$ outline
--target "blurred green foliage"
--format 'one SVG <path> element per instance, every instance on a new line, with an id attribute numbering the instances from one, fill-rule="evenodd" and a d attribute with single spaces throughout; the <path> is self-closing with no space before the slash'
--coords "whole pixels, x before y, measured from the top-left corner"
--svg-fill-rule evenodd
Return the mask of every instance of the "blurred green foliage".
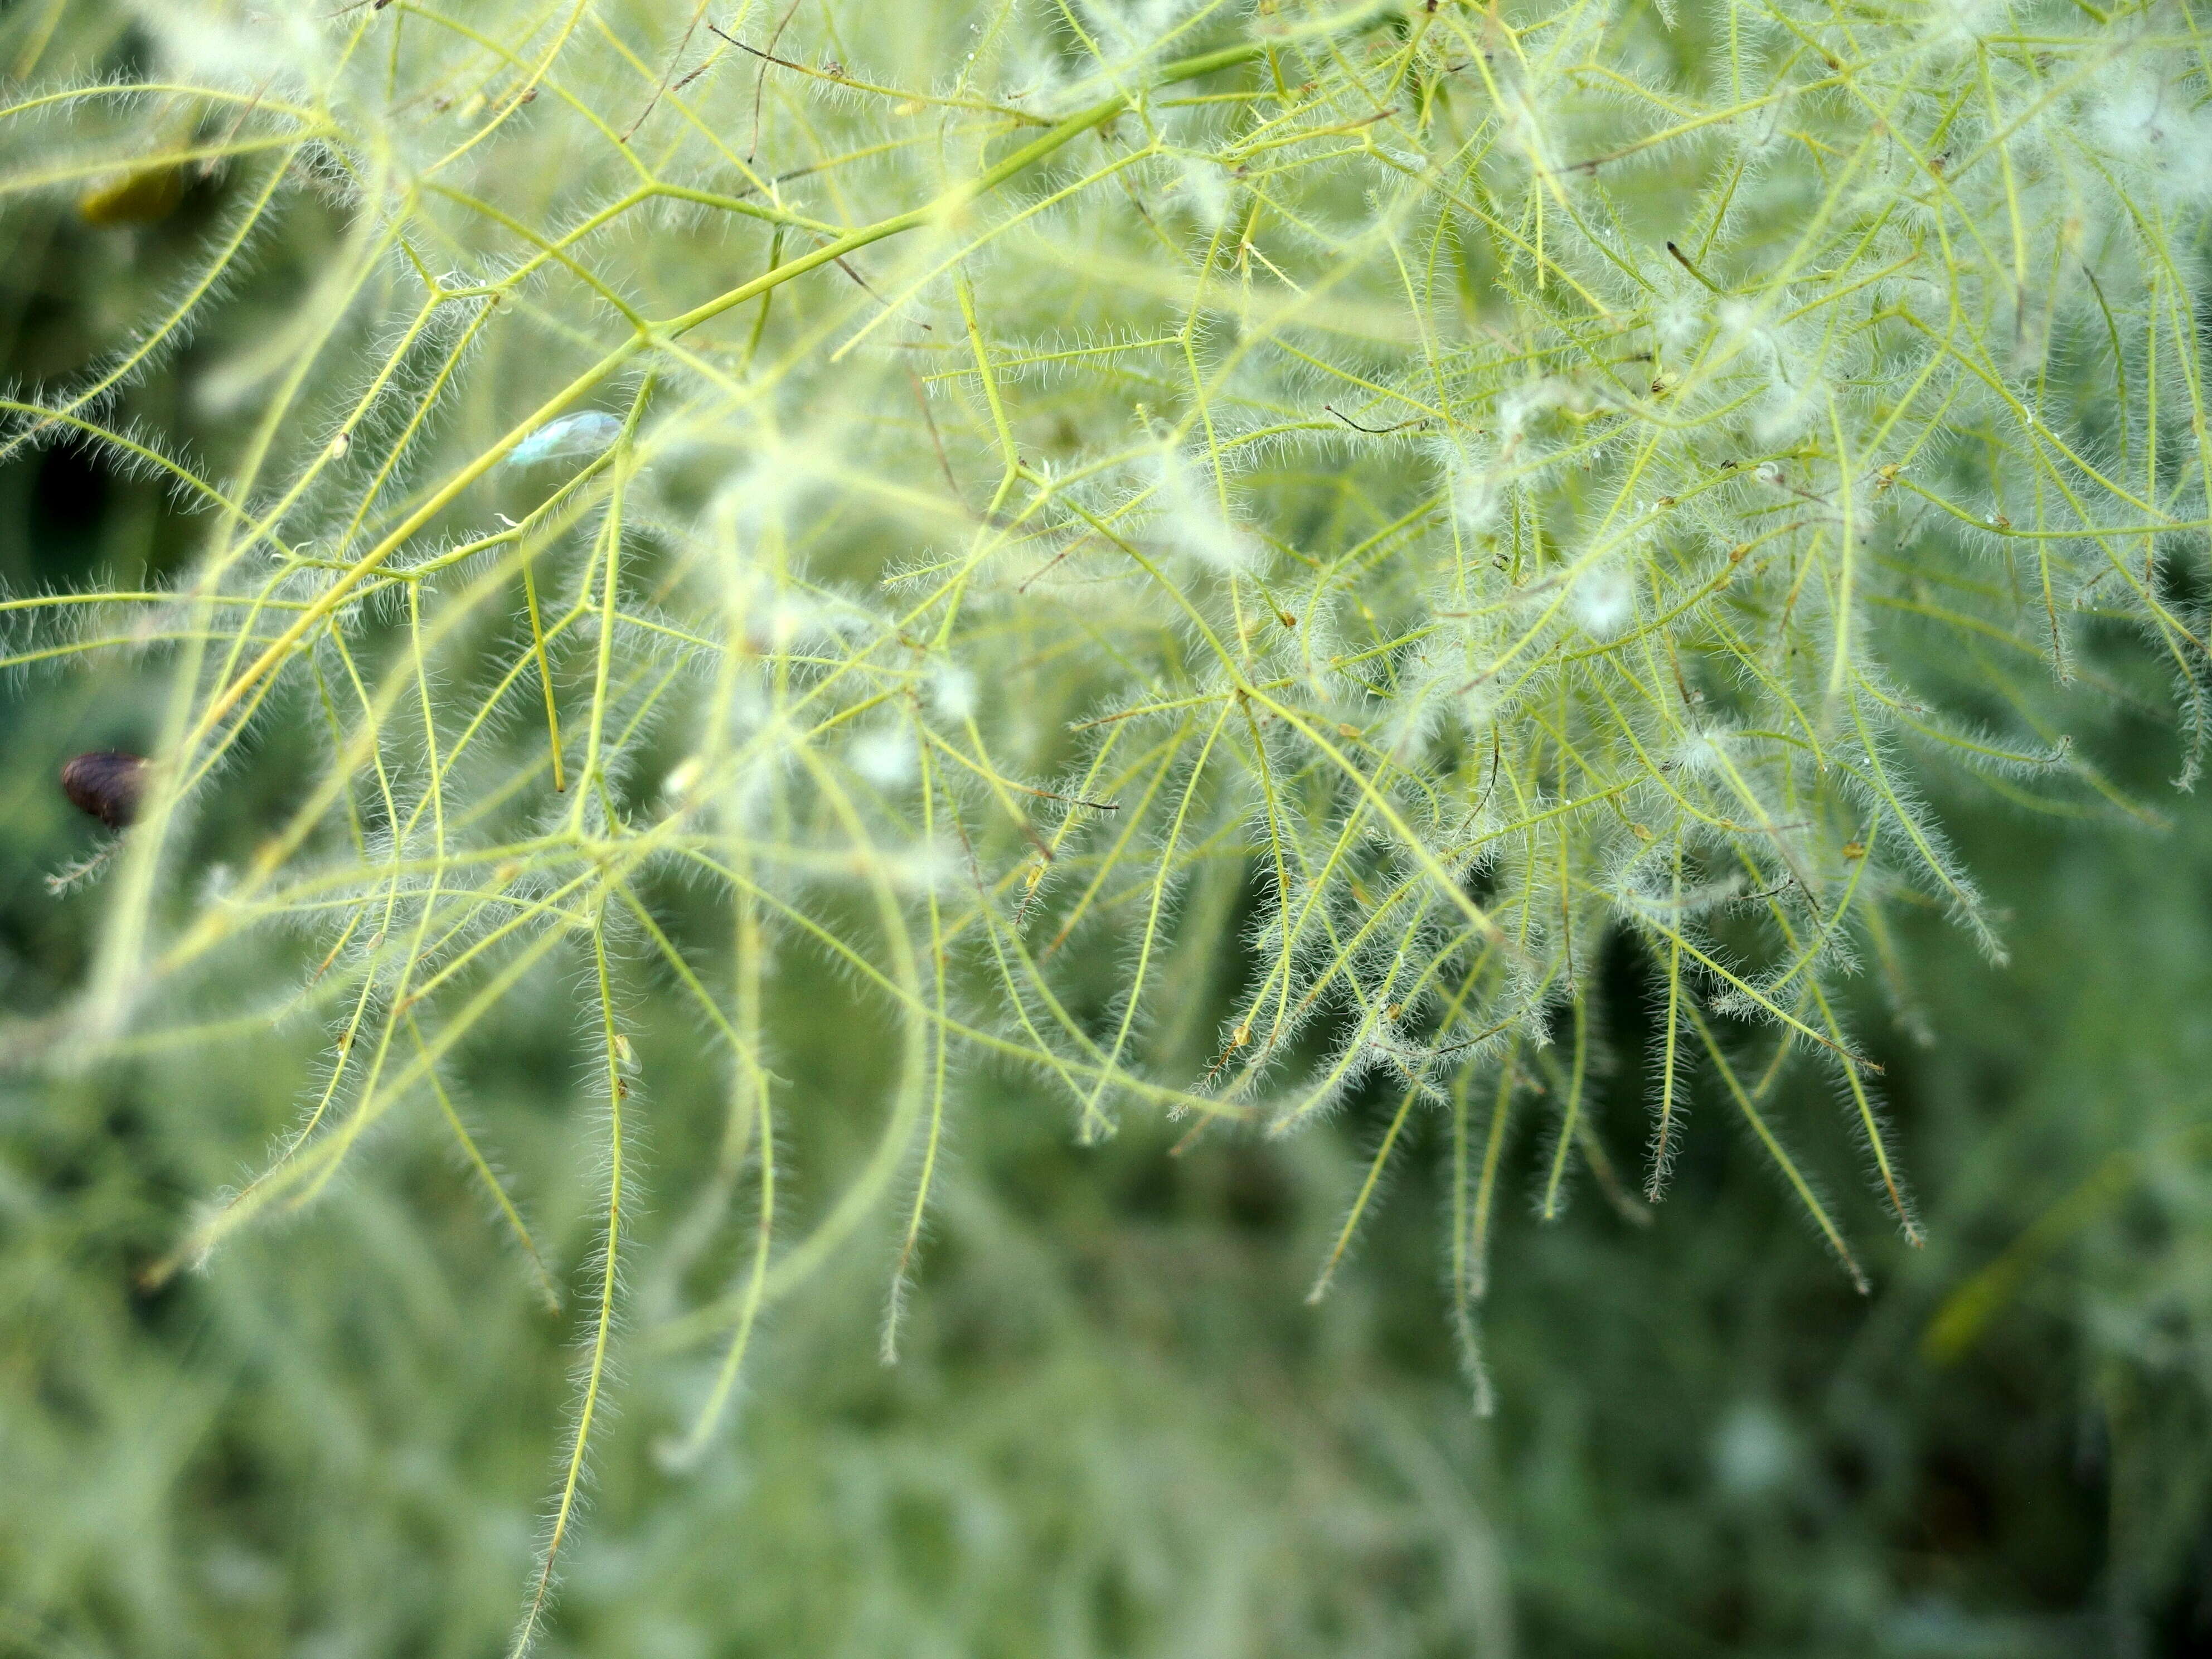
<path id="1" fill-rule="evenodd" d="M 547 1650 L 578 1654 L 2189 1654 L 2203 1647 L 2212 1503 L 2212 1154 L 2203 1097 L 2212 1036 L 2212 825 L 2191 802 L 2171 834 L 2036 823 L 1965 797 L 1945 805 L 2016 941 L 2014 965 L 1994 971 L 1932 921 L 1912 956 L 1934 1048 L 1887 1036 L 1901 1142 L 1926 1198 L 1929 1247 L 1881 1250 L 1862 1303 L 1742 1136 L 1703 1136 L 1649 1229 L 1585 1202 L 1555 1224 L 1509 1221 L 1486 1331 L 1499 1412 L 1477 1420 L 1444 1339 L 1439 1268 L 1421 1203 L 1401 1193 L 1319 1309 L 1301 1296 L 1380 1120 L 1284 1144 L 1220 1144 L 1173 1160 L 1158 1132 L 1078 1150 L 1054 1114 L 994 1099 L 963 1130 L 900 1365 L 876 1360 L 882 1266 L 864 1254 L 776 1319 L 734 1431 L 696 1474 L 660 1474 L 651 1442 L 680 1426 L 700 1378 L 637 1357 Z M 234 1176 L 289 1118 L 289 1055 L 231 1059 L 5 1086 L 0 1115 L 0 1445 L 4 1639 L 27 1656 L 494 1654 L 510 1628 L 567 1398 L 569 1323 L 547 1318 L 520 1269 L 487 1271 L 494 1226 L 465 1170 L 420 1146 L 376 1160 L 313 1213 L 148 1297 L 132 1285 L 206 1191 Z M 51 804 L 68 693 L 45 687 L 10 709 L 5 929 L 11 999 L 71 960 L 90 901 L 52 899 L 40 878 L 87 841 Z M 522 1076 L 470 1079 L 480 1103 L 514 1090 L 502 1150 L 561 1261 L 589 1247 L 592 1200 L 576 1128 Z M 647 1188 L 713 1153 L 712 1079 L 684 1078 L 693 1032 L 674 1021 L 641 1037 L 655 1084 Z M 1926 1352 L 1937 1311 L 2051 1214 L 2068 1214 L 1948 1364 Z M 2115 732 L 2112 758 L 2154 774 L 2170 757 L 2161 733 Z M 6 557 L 30 557 L 21 508 L 6 524 Z M 2068 1202 L 2112 1168 L 2127 1172 L 2086 1210 Z M 1404 1181 L 1441 1179 L 1426 1144 Z"/>
<path id="2" fill-rule="evenodd" d="M 671 1479 L 650 1458 L 698 1381 L 647 1366 L 603 1449 L 599 1489 L 548 1651 L 658 1656 L 869 1653 L 2188 1654 L 2212 1641 L 2212 821 L 2187 798 L 2171 830 L 2035 821 L 1962 784 L 1941 804 L 2004 916 L 2014 963 L 1994 970 L 1933 918 L 1912 932 L 1913 979 L 1933 1048 L 1882 1027 L 1904 1152 L 1925 1196 L 1929 1246 L 1877 1255 L 1874 1300 L 1861 1303 L 1742 1136 L 1693 1139 L 1672 1199 L 1644 1231 L 1586 1201 L 1554 1225 L 1510 1221 L 1486 1333 L 1499 1413 L 1476 1420 L 1443 1337 L 1436 1249 L 1419 1203 L 1390 1205 L 1327 1304 L 1300 1300 L 1376 1121 L 1284 1144 L 1219 1143 L 1174 1160 L 1154 1131 L 1077 1150 L 1056 1115 L 1000 1098 L 969 1121 L 899 1367 L 875 1360 L 881 1266 L 863 1257 L 778 1319 L 735 1434 L 696 1474 Z M 420 1146 L 374 1163 L 313 1214 L 149 1296 L 132 1284 L 190 1212 L 289 1121 L 292 1054 L 245 1053 L 0 1087 L 1 1641 L 33 1656 L 491 1654 L 510 1627 L 566 1398 L 568 1325 L 544 1316 L 523 1273 L 485 1270 L 492 1226 L 465 1170 Z M 5 997 L 15 1016 L 52 1007 L 83 964 L 93 895 L 52 897 L 42 879 L 91 842 L 52 784 L 60 758 L 108 736 L 118 691 L 58 679 L 14 690 L 0 731 Z M 157 495 L 54 449 L 0 473 L 0 565 L 15 591 L 176 555 Z M 532 1098 L 574 1073 L 557 1020 L 536 1072 L 470 1079 L 479 1100 L 511 1092 L 503 1156 L 536 1199 L 556 1260 L 588 1247 L 592 1202 L 573 1121 Z M 709 1156 L 720 1123 L 689 1026 L 668 1018 L 642 1038 L 656 1082 L 648 1186 Z M 86 248 L 56 255 L 17 295 L 53 340 L 84 321 Z M 1946 1364 L 1927 1352 L 1937 1313 L 2001 1259 L 2019 1264 Z M 2114 770 L 2148 790 L 2171 764 L 2164 730 L 2115 719 L 2100 745 Z M 1424 1143 L 1405 1181 L 1434 1182 L 1439 1147 Z M 786 987 L 795 1021 L 822 987 Z"/>

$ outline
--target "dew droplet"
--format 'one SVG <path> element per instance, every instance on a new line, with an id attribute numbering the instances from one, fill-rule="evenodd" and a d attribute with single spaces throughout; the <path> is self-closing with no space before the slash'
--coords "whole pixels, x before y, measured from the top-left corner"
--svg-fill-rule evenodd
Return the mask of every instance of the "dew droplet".
<path id="1" fill-rule="evenodd" d="M 595 410 L 565 416 L 536 428 L 520 442 L 501 464 L 507 468 L 520 469 L 548 460 L 595 456 L 612 444 L 623 428 L 622 421 L 611 414 Z"/>

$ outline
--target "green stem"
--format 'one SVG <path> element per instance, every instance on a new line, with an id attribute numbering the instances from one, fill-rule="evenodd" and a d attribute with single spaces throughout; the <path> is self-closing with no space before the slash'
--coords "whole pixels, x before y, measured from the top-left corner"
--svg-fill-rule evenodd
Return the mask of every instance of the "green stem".
<path id="1" fill-rule="evenodd" d="M 538 428 L 564 412 L 645 349 L 675 338 L 765 291 L 878 241 L 946 217 L 1129 108 L 1131 94 L 1121 94 L 1073 114 L 976 176 L 943 192 L 928 204 L 854 231 L 781 264 L 665 323 L 645 327 L 578 375 L 457 473 L 351 567 L 213 699 L 182 747 L 189 752 L 204 740 L 249 692 L 410 538 Z M 1148 84 L 1154 88 L 1178 83 L 1252 60 L 1262 54 L 1262 45 L 1250 42 L 1164 64 Z"/>

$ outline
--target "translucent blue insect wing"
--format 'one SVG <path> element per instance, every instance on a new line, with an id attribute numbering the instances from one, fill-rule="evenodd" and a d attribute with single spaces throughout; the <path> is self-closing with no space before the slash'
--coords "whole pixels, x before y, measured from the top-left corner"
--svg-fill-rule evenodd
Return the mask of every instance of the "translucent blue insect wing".
<path id="1" fill-rule="evenodd" d="M 623 428 L 620 418 L 596 410 L 566 416 L 549 422 L 529 434 L 505 459 L 504 466 L 519 469 L 553 459 L 594 456 L 612 444 Z"/>

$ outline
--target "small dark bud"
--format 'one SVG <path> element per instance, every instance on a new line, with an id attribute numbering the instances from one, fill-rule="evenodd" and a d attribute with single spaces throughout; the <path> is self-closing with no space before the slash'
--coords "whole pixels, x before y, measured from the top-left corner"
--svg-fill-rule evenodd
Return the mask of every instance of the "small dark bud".
<path id="1" fill-rule="evenodd" d="M 111 829 L 125 829 L 136 820 L 141 803 L 149 763 L 144 757 L 120 751 L 95 751 L 80 755 L 66 762 L 60 773 L 61 787 L 72 805 Z"/>

